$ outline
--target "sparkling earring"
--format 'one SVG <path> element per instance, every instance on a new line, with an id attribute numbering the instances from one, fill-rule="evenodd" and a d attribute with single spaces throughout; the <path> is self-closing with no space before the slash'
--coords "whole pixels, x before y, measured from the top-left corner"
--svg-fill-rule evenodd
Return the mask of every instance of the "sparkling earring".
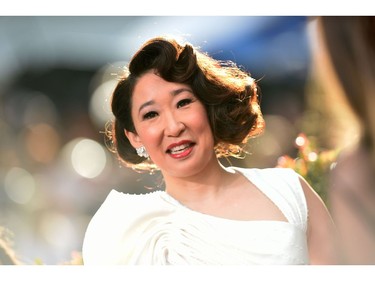
<path id="1" fill-rule="evenodd" d="M 136 150 L 137 154 L 141 157 L 148 158 L 149 156 L 144 146 L 143 146 L 136 148 Z"/>

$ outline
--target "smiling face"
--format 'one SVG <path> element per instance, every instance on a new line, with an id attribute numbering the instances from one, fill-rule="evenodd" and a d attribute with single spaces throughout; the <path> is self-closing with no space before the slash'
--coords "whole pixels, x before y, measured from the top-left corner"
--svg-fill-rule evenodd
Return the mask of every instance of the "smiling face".
<path id="1" fill-rule="evenodd" d="M 125 132 L 132 145 L 136 148 L 144 145 L 152 160 L 161 170 L 163 174 L 178 177 L 183 177 L 192 176 L 203 171 L 211 161 L 217 161 L 214 151 L 214 141 L 206 111 L 204 106 L 196 97 L 188 85 L 170 82 L 164 80 L 153 72 L 147 72 L 140 78 L 135 86 L 132 98 L 132 107 L 131 112 L 136 132 L 134 133 L 127 131 Z"/>

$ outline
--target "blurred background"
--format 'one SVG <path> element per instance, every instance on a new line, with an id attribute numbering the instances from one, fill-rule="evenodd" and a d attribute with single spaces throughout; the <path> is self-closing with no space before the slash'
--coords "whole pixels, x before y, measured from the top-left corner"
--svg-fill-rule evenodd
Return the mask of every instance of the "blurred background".
<path id="1" fill-rule="evenodd" d="M 275 167 L 282 155 L 297 156 L 298 148 L 295 141 L 301 132 L 314 136 L 318 146 L 328 150 L 338 145 L 332 125 L 321 105 L 319 85 L 316 81 L 312 52 L 315 45 L 313 33 L 314 27 L 314 18 L 294 16 L 234 16 L 183 17 L 166 16 L 78 17 L 60 16 L 2 16 L 0 23 L 0 225 L 6 228 L 13 248 L 22 261 L 29 263 L 59 264 L 71 259 L 75 251 L 81 251 L 84 233 L 89 221 L 111 189 L 134 193 L 143 193 L 159 188 L 160 175 L 142 175 L 122 166 L 105 146 L 103 133 L 106 122 L 110 120 L 109 99 L 116 82 L 116 75 L 145 40 L 158 35 L 173 35 L 188 41 L 220 60 L 230 60 L 248 70 L 259 82 L 262 92 L 262 106 L 267 128 L 263 135 L 249 143 L 250 155 L 244 160 L 231 159 L 233 164 L 249 167 Z"/>

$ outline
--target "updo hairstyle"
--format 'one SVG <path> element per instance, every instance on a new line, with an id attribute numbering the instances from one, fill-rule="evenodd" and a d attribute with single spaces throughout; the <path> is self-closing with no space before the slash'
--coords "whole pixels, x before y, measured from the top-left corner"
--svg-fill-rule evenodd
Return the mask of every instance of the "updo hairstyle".
<path id="1" fill-rule="evenodd" d="M 131 114 L 132 96 L 134 88 L 139 78 L 148 71 L 153 70 L 166 81 L 185 84 L 190 86 L 196 96 L 205 106 L 215 142 L 215 151 L 218 157 L 243 157 L 244 153 L 243 149 L 249 138 L 259 135 L 263 130 L 265 126 L 259 104 L 259 90 L 255 80 L 249 74 L 238 67 L 234 63 L 229 61 L 225 62 L 216 60 L 189 44 L 180 44 L 175 40 L 162 37 L 157 37 L 146 42 L 133 56 L 128 66 L 124 68 L 123 74 L 120 78 L 112 96 L 111 107 L 115 118 L 106 129 L 107 143 L 109 147 L 125 165 L 137 169 L 147 170 L 155 168 L 151 161 L 138 156 L 125 134 L 124 130 L 136 133 Z"/>

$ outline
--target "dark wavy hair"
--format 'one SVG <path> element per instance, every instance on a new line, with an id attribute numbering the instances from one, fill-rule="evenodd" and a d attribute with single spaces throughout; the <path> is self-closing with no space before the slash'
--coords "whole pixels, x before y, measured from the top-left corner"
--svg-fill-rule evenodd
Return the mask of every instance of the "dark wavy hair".
<path id="1" fill-rule="evenodd" d="M 215 151 L 218 157 L 242 157 L 244 153 L 243 148 L 249 138 L 259 135 L 263 130 L 265 125 L 260 108 L 260 93 L 256 81 L 246 72 L 242 70 L 230 61 L 223 62 L 214 59 L 188 43 L 180 44 L 175 40 L 162 37 L 157 37 L 148 41 L 135 53 L 120 79 L 112 95 L 111 107 L 115 118 L 106 129 L 107 143 L 112 152 L 116 153 L 120 161 L 126 165 L 138 169 L 154 169 L 153 163 L 138 156 L 125 134 L 124 130 L 136 133 L 131 114 L 132 96 L 134 88 L 139 78 L 149 70 L 153 70 L 166 81 L 185 84 L 190 86 L 196 96 L 205 106 L 215 142 Z"/>

